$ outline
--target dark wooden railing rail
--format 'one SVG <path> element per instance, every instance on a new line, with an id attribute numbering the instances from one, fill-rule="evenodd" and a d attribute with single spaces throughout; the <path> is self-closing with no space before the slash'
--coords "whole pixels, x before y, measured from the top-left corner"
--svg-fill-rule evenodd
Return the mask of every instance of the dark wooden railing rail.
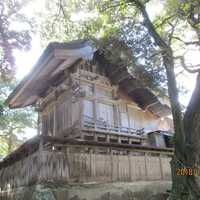
<path id="1" fill-rule="evenodd" d="M 95 182 L 126 181 L 149 180 L 166 180 L 170 179 L 170 166 L 169 162 L 173 153 L 173 149 L 164 149 L 149 147 L 143 147 L 139 145 L 113 144 L 104 142 L 84 141 L 70 140 L 58 138 L 46 137 L 39 137 L 41 138 L 35 142 L 40 145 L 33 153 L 33 151 L 28 155 L 25 153 L 30 146 L 28 143 L 9 156 L 0 163 L 0 186 L 1 190 L 5 191 L 9 189 L 33 184 L 53 181 L 55 182 L 70 183 Z"/>
<path id="2" fill-rule="evenodd" d="M 135 129 L 128 127 L 118 126 L 114 126 L 109 124 L 105 121 L 101 120 L 96 120 L 93 118 L 89 116 L 84 115 L 83 117 L 82 126 L 85 128 L 93 129 L 98 130 L 98 129 L 108 131 L 106 132 L 112 131 L 110 132 L 123 133 L 134 134 L 138 135 L 142 135 L 144 133 L 144 129 Z"/>

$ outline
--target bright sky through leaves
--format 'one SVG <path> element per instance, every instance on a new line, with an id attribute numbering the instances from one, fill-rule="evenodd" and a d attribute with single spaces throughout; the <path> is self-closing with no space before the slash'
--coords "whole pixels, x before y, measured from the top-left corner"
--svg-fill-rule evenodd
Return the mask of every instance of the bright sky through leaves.
<path id="1" fill-rule="evenodd" d="M 33 37 L 31 50 L 29 52 L 25 52 L 15 51 L 15 56 L 17 68 L 16 79 L 20 80 L 28 73 L 37 61 L 43 50 L 40 43 L 40 39 L 38 35 L 33 36 Z M 184 94 L 180 96 L 180 100 L 183 105 L 187 105 L 195 85 L 195 76 L 193 73 L 192 75 L 185 72 L 183 75 L 179 75 L 178 77 L 178 81 L 183 85 L 188 92 L 187 94 Z M 41 4 L 41 2 L 37 0 L 34 0 L 33 3 L 24 9 L 24 13 L 28 13 L 26 14 L 31 15 L 34 17 L 34 11 L 37 7 L 37 12 L 39 12 L 45 9 L 45 3 Z M 151 19 L 155 18 L 163 8 L 162 4 L 159 4 L 158 1 L 153 0 L 151 5 L 148 6 L 148 10 Z M 93 12 L 91 13 L 85 13 L 82 11 L 78 11 L 80 12 L 74 13 L 72 14 L 72 18 L 70 18 L 74 21 L 82 20 L 85 18 L 95 17 L 94 16 L 98 14 Z M 194 64 L 199 62 L 200 53 L 196 51 L 189 51 L 186 56 L 187 59 L 189 63 L 194 63 Z M 20 29 L 22 27 L 18 27 L 18 24 L 13 24 L 16 28 Z M 191 32 L 186 35 L 189 39 L 191 36 Z"/>

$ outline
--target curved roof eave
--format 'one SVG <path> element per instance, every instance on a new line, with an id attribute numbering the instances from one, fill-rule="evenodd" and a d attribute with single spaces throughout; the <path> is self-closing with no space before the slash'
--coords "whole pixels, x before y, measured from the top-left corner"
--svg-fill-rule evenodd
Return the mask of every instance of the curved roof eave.
<path id="1" fill-rule="evenodd" d="M 34 104 L 37 99 L 37 92 L 43 85 L 38 83 L 43 81 L 43 79 L 51 73 L 57 70 L 61 63 L 66 62 L 65 64 L 69 66 L 68 67 L 81 58 L 86 59 L 92 59 L 94 50 L 96 50 L 92 46 L 89 41 L 85 40 L 77 40 L 79 41 L 74 41 L 67 43 L 60 43 L 54 42 L 49 44 L 40 57 L 38 61 L 32 69 L 30 73 L 21 81 L 10 95 L 6 101 L 6 104 L 11 108 L 16 108 L 23 107 Z M 34 91 L 34 85 L 37 87 L 36 91 Z M 39 86 L 35 85 L 39 84 Z"/>

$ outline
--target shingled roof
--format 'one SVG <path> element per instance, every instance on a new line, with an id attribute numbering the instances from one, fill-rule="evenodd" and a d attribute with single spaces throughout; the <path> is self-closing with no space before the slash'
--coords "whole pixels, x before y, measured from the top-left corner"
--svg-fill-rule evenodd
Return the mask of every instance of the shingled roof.
<path id="1" fill-rule="evenodd" d="M 98 50 L 92 45 L 90 41 L 86 40 L 78 40 L 73 42 L 65 43 L 57 43 L 59 42 L 50 43 L 44 51 L 36 64 L 31 71 L 20 83 L 10 95 L 6 101 L 10 108 L 16 108 L 23 107 L 35 104 L 41 93 L 49 87 L 49 82 L 58 74 L 62 72 L 66 68 L 70 67 L 80 59 L 89 60 L 96 59 L 100 63 L 102 67 L 106 67 L 106 71 L 108 76 L 113 84 L 117 84 L 126 91 L 129 95 L 142 109 L 146 109 L 152 112 L 158 116 L 165 116 L 171 114 L 171 110 L 170 107 L 169 102 L 166 97 L 164 102 L 162 98 L 158 98 L 156 94 L 150 88 L 144 87 L 140 83 L 133 75 L 129 73 L 127 67 L 114 67 L 108 65 L 104 66 L 103 62 L 101 62 L 103 59 L 102 54 L 98 56 Z"/>

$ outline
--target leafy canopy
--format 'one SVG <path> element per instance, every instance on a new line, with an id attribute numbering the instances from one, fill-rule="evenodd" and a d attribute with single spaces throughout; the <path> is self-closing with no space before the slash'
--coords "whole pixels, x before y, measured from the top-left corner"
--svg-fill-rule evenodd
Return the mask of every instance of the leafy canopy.
<path id="1" fill-rule="evenodd" d="M 11 82 L 0 81 L 0 111 L 1 109 L 0 118 L 0 145 L 1 143 L 0 150 L 0 155 L 5 155 L 5 154 L 10 152 L 14 149 L 25 140 L 25 131 L 27 127 L 32 128 L 36 128 L 36 118 L 34 114 L 33 109 L 29 108 L 25 109 L 15 109 L 13 110 L 8 108 L 4 103 L 7 98 L 9 93 L 12 91 L 15 86 L 16 85 L 12 83 L 14 82 L 9 83 Z"/>
<path id="2" fill-rule="evenodd" d="M 32 28 L 31 25 L 31 19 L 29 19 L 26 15 L 21 12 L 22 8 L 26 5 L 28 1 L 26 0 L 1 0 L 0 3 L 0 78 L 3 79 L 8 79 L 13 78 L 13 76 L 15 72 L 15 61 L 13 53 L 14 49 L 25 50 L 29 49 L 30 45 Z M 24 27 L 19 30 L 17 28 L 18 26 L 22 27 Z"/>
<path id="3" fill-rule="evenodd" d="M 56 40 L 60 42 L 65 42 L 77 39 L 90 39 L 96 42 L 97 46 L 103 47 L 106 52 L 111 44 L 116 45 L 117 40 L 122 42 L 128 46 L 131 50 L 131 54 L 127 60 L 127 65 L 132 72 L 136 73 L 148 83 L 146 85 L 150 87 L 156 88 L 161 86 L 165 94 L 166 83 L 166 79 L 161 57 L 158 53 L 158 49 L 155 44 L 152 38 L 145 27 L 141 22 L 140 18 L 134 7 L 130 6 L 124 1 L 116 1 L 116 5 L 111 1 L 92 1 L 88 0 L 83 2 L 81 1 L 62 1 L 55 0 L 47 2 L 47 9 L 45 13 L 41 14 L 41 36 L 44 47 L 52 40 Z M 112 59 L 116 59 L 118 54 L 120 54 L 120 48 L 112 48 L 113 54 Z M 133 64 L 128 65 L 130 59 Z M 114 62 L 119 64 L 117 60 Z"/>

